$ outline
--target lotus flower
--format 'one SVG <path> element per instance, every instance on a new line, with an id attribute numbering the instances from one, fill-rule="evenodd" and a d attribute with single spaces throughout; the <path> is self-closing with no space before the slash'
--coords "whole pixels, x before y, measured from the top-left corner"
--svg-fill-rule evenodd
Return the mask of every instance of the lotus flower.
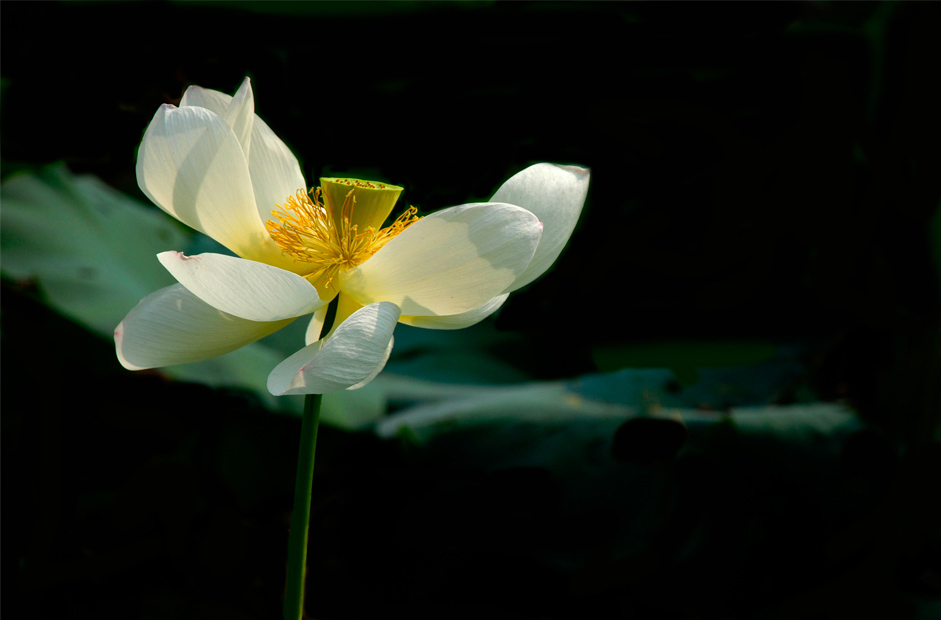
<path id="1" fill-rule="evenodd" d="M 322 178 L 320 187 L 308 192 L 295 156 L 255 113 L 252 89 L 247 77 L 234 97 L 196 86 L 189 86 L 178 106 L 162 105 L 146 131 L 139 150 L 137 176 L 140 188 L 156 205 L 180 221 L 220 242 L 237 256 L 209 253 L 187 256 L 171 250 L 157 255 L 160 262 L 179 282 L 145 297 L 115 329 L 116 355 L 125 367 L 133 370 L 198 361 L 227 353 L 280 329 L 300 316 L 311 315 L 305 346 L 278 365 L 267 379 L 271 394 L 317 394 L 361 387 L 380 372 L 391 353 L 396 322 L 432 329 L 455 329 L 470 326 L 496 311 L 512 291 L 533 281 L 555 261 L 571 234 L 585 201 L 590 176 L 586 169 L 542 163 L 527 168 L 504 183 L 489 202 L 450 207 L 420 218 L 411 207 L 383 228 L 403 188 L 388 184 L 354 179 Z M 336 313 L 331 332 L 321 336 L 328 304 L 336 299 Z"/>

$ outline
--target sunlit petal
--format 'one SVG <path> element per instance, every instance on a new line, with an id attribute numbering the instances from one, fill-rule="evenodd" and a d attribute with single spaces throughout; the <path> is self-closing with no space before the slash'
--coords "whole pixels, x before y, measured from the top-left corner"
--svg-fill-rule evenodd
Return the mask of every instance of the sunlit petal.
<path id="1" fill-rule="evenodd" d="M 254 99 L 250 79 L 246 76 L 234 97 L 217 91 L 193 85 L 187 88 L 179 104 L 180 108 L 193 106 L 202 107 L 211 111 L 224 120 L 232 129 L 239 141 L 246 158 L 249 156 L 253 122 L 257 118 L 254 114 Z"/>
<path id="2" fill-rule="evenodd" d="M 200 361 L 222 355 L 255 341 L 289 324 L 291 320 L 268 322 L 248 321 L 225 313 L 203 302 L 179 283 L 159 290 L 144 298 L 115 329 L 114 335 L 118 359 L 125 368 L 136 370 Z"/>
<path id="3" fill-rule="evenodd" d="M 283 205 L 287 197 L 294 194 L 297 190 L 307 187 L 297 159 L 281 139 L 256 115 L 253 128 L 251 153 L 249 159 L 249 165 L 260 217 L 264 220 L 272 219 L 271 212 L 278 205 Z"/>
<path id="4" fill-rule="evenodd" d="M 365 305 L 381 301 L 389 301 L 399 306 L 404 314 L 410 316 L 451 315 L 466 312 L 485 304 L 516 280 L 530 262 L 539 240 L 542 225 L 532 213 L 517 206 L 495 203 L 481 203 L 450 208 L 429 215 L 403 231 L 364 263 L 342 275 L 340 290 Z"/>
<path id="5" fill-rule="evenodd" d="M 238 139 L 246 158 L 250 158 L 250 148 L 253 129 L 253 122 L 255 118 L 254 109 L 254 99 L 249 78 L 246 77 L 228 106 L 223 117 Z"/>
<path id="6" fill-rule="evenodd" d="M 271 211 L 278 205 L 283 205 L 287 197 L 294 194 L 297 190 L 307 187 L 297 159 L 285 144 L 258 115 L 254 115 L 251 131 L 251 150 L 246 149 L 255 199 L 260 218 L 264 221 L 271 218 Z M 184 94 L 179 107 L 190 105 L 204 107 L 213 111 L 221 117 L 227 118 L 233 97 L 217 91 L 190 85 Z M 236 96 L 237 98 L 248 83 L 247 77 Z"/>
<path id="7" fill-rule="evenodd" d="M 208 109 L 197 107 L 176 108 L 165 104 L 159 110 L 145 133 L 138 155 L 137 174 L 139 186 L 156 204 L 182 222 L 212 237 L 242 257 L 288 268 L 296 267 L 293 261 L 283 255 L 280 248 L 272 241 L 258 216 L 247 164 L 238 140 L 226 122 Z"/>
<path id="8" fill-rule="evenodd" d="M 186 90 L 183 95 L 179 104 L 180 108 L 195 106 L 196 107 L 202 107 L 212 111 L 221 118 L 226 117 L 226 112 L 233 97 L 227 94 L 214 90 L 194 85 L 190 85 Z"/>
<path id="9" fill-rule="evenodd" d="M 310 313 L 326 305 L 329 300 L 320 300 L 316 288 L 301 276 L 270 265 L 220 254 L 206 253 L 188 257 L 179 252 L 170 251 L 159 254 L 158 259 L 177 280 L 203 301 L 226 313 L 252 321 L 273 321 L 296 317 Z"/>
<path id="10" fill-rule="evenodd" d="M 523 273 L 503 292 L 511 292 L 533 281 L 545 272 L 558 257 L 570 237 L 581 212 L 587 195 L 590 173 L 588 169 L 574 166 L 563 166 L 546 163 L 541 163 L 529 167 L 507 180 L 492 197 L 492 201 L 513 204 L 524 208 L 535 214 L 544 225 L 543 233 L 532 261 Z"/>

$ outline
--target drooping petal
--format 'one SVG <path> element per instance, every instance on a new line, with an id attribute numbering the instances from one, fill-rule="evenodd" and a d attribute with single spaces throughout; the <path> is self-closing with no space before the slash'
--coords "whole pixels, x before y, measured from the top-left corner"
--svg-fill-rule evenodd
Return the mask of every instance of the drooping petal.
<path id="1" fill-rule="evenodd" d="M 483 305 L 467 312 L 452 315 L 438 316 L 401 316 L 399 322 L 417 327 L 429 329 L 452 330 L 469 327 L 481 321 L 499 309 L 509 296 L 508 293 L 493 298 Z"/>
<path id="2" fill-rule="evenodd" d="M 175 284 L 150 294 L 133 308 L 115 330 L 114 335 L 118 359 L 126 369 L 137 370 L 199 361 L 222 355 L 255 341 L 289 324 L 292 319 L 270 322 L 248 321 L 225 313 L 203 302 L 180 284 Z"/>
<path id="3" fill-rule="evenodd" d="M 513 176 L 500 187 L 490 200 L 512 204 L 525 208 L 535 214 L 544 225 L 544 230 L 532 261 L 523 273 L 503 292 L 511 292 L 533 281 L 545 272 L 558 257 L 570 237 L 581 212 L 587 195 L 590 173 L 588 169 L 574 166 L 563 166 L 541 162 L 529 167 Z"/>
<path id="4" fill-rule="evenodd" d="M 542 225 L 532 213 L 517 206 L 497 203 L 478 203 L 445 209 L 423 218 L 399 234 L 367 261 L 341 275 L 340 290 L 365 305 L 381 301 L 388 301 L 400 306 L 402 314 L 410 316 L 452 315 L 466 312 L 482 306 L 514 282 L 530 262 L 539 241 Z"/>
<path id="5" fill-rule="evenodd" d="M 257 208 L 262 222 L 271 219 L 271 211 L 278 205 L 283 205 L 287 197 L 293 195 L 296 191 L 307 187 L 296 158 L 285 144 L 259 116 L 253 114 L 254 118 L 251 128 L 251 150 L 246 149 Z M 191 85 L 186 91 L 180 103 L 180 107 L 188 105 L 204 107 L 213 111 L 221 117 L 227 118 L 233 97 L 217 91 Z M 236 97 L 244 90 L 250 79 L 246 78 Z"/>
<path id="6" fill-rule="evenodd" d="M 308 314 L 326 305 L 330 300 L 321 300 L 314 286 L 301 276 L 270 265 L 220 254 L 206 253 L 188 257 L 179 252 L 170 251 L 158 254 L 158 259 L 177 280 L 203 301 L 224 312 L 250 321 L 273 321 L 296 317 Z"/>
<path id="7" fill-rule="evenodd" d="M 268 379 L 268 390 L 275 395 L 328 393 L 362 386 L 382 370 L 389 356 L 394 328 L 399 316 L 399 309 L 394 304 L 383 302 L 366 306 L 354 313 L 338 327 L 331 336 L 309 345 L 288 358 L 274 369 Z"/>
<path id="8" fill-rule="evenodd" d="M 297 264 L 284 255 L 267 233 L 258 215 L 246 160 L 236 136 L 223 119 L 207 109 L 199 107 L 176 108 L 166 104 L 159 109 L 147 130 L 140 146 L 137 164 L 138 185 L 158 206 L 184 223 L 210 236 L 244 258 L 276 265 L 290 270 L 297 269 Z"/>
<path id="9" fill-rule="evenodd" d="M 390 337 L 387 347 L 382 357 L 371 373 L 361 381 L 345 389 L 348 390 L 357 390 L 369 384 L 383 370 L 391 355 L 391 353 L 394 347 L 394 337 Z"/>

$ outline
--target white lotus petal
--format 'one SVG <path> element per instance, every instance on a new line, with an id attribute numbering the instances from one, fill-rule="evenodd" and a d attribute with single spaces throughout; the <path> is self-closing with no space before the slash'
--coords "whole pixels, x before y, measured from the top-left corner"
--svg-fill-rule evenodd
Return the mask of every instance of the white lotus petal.
<path id="1" fill-rule="evenodd" d="M 494 203 L 479 203 L 450 208 L 426 216 L 402 232 L 364 263 L 342 274 L 340 290 L 365 305 L 381 301 L 389 301 L 399 306 L 404 314 L 410 316 L 448 315 L 463 313 L 482 306 L 514 282 L 530 262 L 539 241 L 542 225 L 531 212 L 513 205 Z"/>
<path id="2" fill-rule="evenodd" d="M 379 362 L 371 373 L 364 379 L 358 383 L 345 389 L 347 390 L 358 390 L 364 387 L 376 378 L 381 371 L 382 371 L 389 359 L 394 346 L 394 337 L 390 337 L 389 341 L 384 354 Z"/>
<path id="3" fill-rule="evenodd" d="M 200 361 L 227 353 L 259 339 L 289 324 L 291 320 L 268 322 L 248 321 L 225 313 L 203 302 L 179 283 L 159 290 L 144 298 L 115 329 L 114 335 L 118 359 L 125 368 L 136 370 Z"/>
<path id="4" fill-rule="evenodd" d="M 244 154 L 247 159 L 250 152 L 251 135 L 253 131 L 254 111 L 254 100 L 249 77 L 245 77 L 234 97 L 225 94 L 217 91 L 193 85 L 188 87 L 180 102 L 179 108 L 194 106 L 208 109 L 224 120 L 232 129 L 240 143 Z"/>
<path id="5" fill-rule="evenodd" d="M 246 77 L 230 103 L 223 117 L 235 134 L 241 146 L 247 160 L 250 156 L 250 148 L 253 126 L 253 122 L 255 118 L 254 109 L 254 99 L 249 78 Z"/>
<path id="6" fill-rule="evenodd" d="M 252 140 L 252 148 L 249 159 L 249 163 L 258 211 L 262 221 L 272 219 L 271 212 L 278 205 L 284 205 L 288 196 L 293 196 L 298 190 L 308 188 L 296 157 L 285 144 L 257 115 L 253 125 Z"/>
<path id="7" fill-rule="evenodd" d="M 210 236 L 244 258 L 276 265 L 295 271 L 298 264 L 284 255 L 265 230 L 256 208 L 247 163 L 237 138 L 225 121 L 207 109 L 199 107 L 176 108 L 165 104 L 159 109 L 144 136 L 139 151 L 137 166 L 138 183 L 144 193 L 160 207 L 184 223 Z"/>
<path id="8" fill-rule="evenodd" d="M 583 207 L 588 191 L 590 172 L 587 168 L 541 163 L 529 167 L 513 176 L 500 187 L 490 200 L 512 204 L 525 208 L 535 214 L 544 225 L 544 230 L 532 261 L 516 281 L 503 292 L 511 292 L 533 281 L 545 272 L 558 257 L 571 235 Z"/>
<path id="9" fill-rule="evenodd" d="M 278 205 L 284 205 L 286 197 L 294 195 L 296 191 L 307 187 L 297 159 L 286 145 L 268 126 L 261 118 L 255 115 L 252 127 L 251 142 L 252 146 L 248 160 L 257 208 L 262 221 L 271 219 L 271 211 Z M 209 109 L 224 118 L 233 98 L 220 92 L 191 85 L 184 94 L 179 106 L 194 105 Z"/>
<path id="10" fill-rule="evenodd" d="M 203 301 L 226 313 L 252 321 L 276 321 L 308 314 L 325 306 L 328 302 L 320 299 L 314 286 L 297 274 L 262 263 L 220 254 L 206 253 L 188 257 L 179 252 L 171 251 L 158 254 L 158 259 L 177 280 Z"/>
<path id="11" fill-rule="evenodd" d="M 269 377 L 268 388 L 274 395 L 328 393 L 361 386 L 381 371 L 389 355 L 393 331 L 399 316 L 399 309 L 394 304 L 383 302 L 366 306 L 353 314 L 339 326 L 331 336 L 309 345 L 288 358 L 274 369 Z"/>
<path id="12" fill-rule="evenodd" d="M 224 118 L 227 110 L 232 99 L 231 95 L 225 94 L 215 90 L 204 88 L 196 85 L 192 85 L 187 88 L 182 97 L 179 106 L 181 108 L 193 106 L 198 107 L 202 107 L 212 111 L 219 117 Z"/>
<path id="13" fill-rule="evenodd" d="M 417 327 L 429 329 L 449 330 L 460 329 L 474 325 L 492 314 L 499 309 L 509 296 L 509 294 L 503 294 L 490 300 L 482 306 L 466 312 L 452 315 L 438 316 L 401 316 L 399 322 Z"/>

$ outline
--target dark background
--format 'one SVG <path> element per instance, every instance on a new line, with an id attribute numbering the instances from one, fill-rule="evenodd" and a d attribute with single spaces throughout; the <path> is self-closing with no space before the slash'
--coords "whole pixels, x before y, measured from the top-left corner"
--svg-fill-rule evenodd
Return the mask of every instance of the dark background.
<path id="1" fill-rule="evenodd" d="M 160 103 L 176 103 L 189 83 L 233 93 L 245 75 L 252 77 L 257 113 L 294 150 L 308 179 L 343 174 L 404 185 L 406 201 L 426 211 L 487 198 L 503 180 L 535 161 L 580 164 L 593 170 L 588 202 L 570 245 L 553 271 L 509 301 L 495 321 L 499 329 L 517 333 L 525 345 L 500 354 L 532 379 L 549 380 L 596 372 L 599 348 L 681 341 L 800 343 L 805 373 L 799 386 L 782 389 L 775 402 L 787 405 L 798 391 L 853 406 L 862 423 L 831 464 L 840 488 L 852 487 L 857 503 L 826 507 L 810 503 L 795 480 L 750 478 L 748 457 L 722 459 L 725 443 L 704 457 L 678 453 L 674 426 L 639 430 L 650 453 L 618 452 L 625 464 L 674 474 L 677 493 L 645 550 L 600 571 L 543 562 L 545 539 L 602 554 L 624 533 L 615 508 L 579 513 L 560 509 L 556 481 L 540 467 L 489 470 L 443 466 L 439 453 L 327 428 L 321 433 L 313 519 L 308 613 L 317 618 L 425 617 L 564 618 L 912 617 L 934 611 L 941 591 L 938 422 L 939 400 L 939 172 L 941 168 L 941 6 L 935 3 L 210 3 L 102 3 L 4 2 L 2 9 L 2 175 L 61 160 L 144 201 L 134 178 L 135 148 Z M 275 618 L 279 612 L 299 420 L 271 414 L 242 394 L 168 381 L 156 373 L 128 374 L 113 359 L 113 348 L 46 309 L 34 293 L 3 281 L 3 611 L 13 618 Z"/>

